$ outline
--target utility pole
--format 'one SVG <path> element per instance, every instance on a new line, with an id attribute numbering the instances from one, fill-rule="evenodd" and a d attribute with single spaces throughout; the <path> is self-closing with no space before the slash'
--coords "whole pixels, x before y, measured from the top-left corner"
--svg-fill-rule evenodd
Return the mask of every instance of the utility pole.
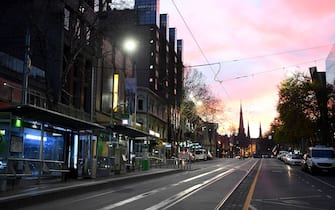
<path id="1" fill-rule="evenodd" d="M 27 100 L 28 82 L 31 65 L 30 52 L 30 32 L 28 29 L 26 34 L 25 41 L 25 51 L 23 69 L 23 77 L 22 94 L 22 104 L 27 104 Z"/>

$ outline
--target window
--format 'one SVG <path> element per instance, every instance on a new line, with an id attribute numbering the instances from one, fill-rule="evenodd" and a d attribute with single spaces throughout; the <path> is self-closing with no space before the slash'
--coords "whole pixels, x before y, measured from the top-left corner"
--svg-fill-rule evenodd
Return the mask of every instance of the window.
<path id="1" fill-rule="evenodd" d="M 143 99 L 139 99 L 138 102 L 138 110 L 144 111 L 143 110 Z"/>
<path id="2" fill-rule="evenodd" d="M 70 11 L 68 9 L 64 8 L 64 29 L 69 30 L 70 26 Z"/>

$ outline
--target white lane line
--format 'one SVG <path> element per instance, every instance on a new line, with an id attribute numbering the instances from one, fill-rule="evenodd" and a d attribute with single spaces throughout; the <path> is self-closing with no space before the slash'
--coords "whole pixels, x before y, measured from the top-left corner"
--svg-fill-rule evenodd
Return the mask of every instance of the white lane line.
<path id="1" fill-rule="evenodd" d="M 71 200 L 71 203 L 79 202 L 81 201 L 90 199 L 102 196 L 113 193 L 118 192 L 118 190 L 111 190 L 113 191 L 108 191 L 103 193 L 95 194 L 90 196 L 82 197 L 78 199 L 74 200 Z"/>
<path id="2" fill-rule="evenodd" d="M 101 210 L 107 210 L 115 208 L 135 201 L 141 199 L 150 195 L 158 192 L 161 191 L 161 188 L 160 188 L 144 193 L 138 195 L 122 201 L 109 205 L 100 209 Z"/>
<path id="3" fill-rule="evenodd" d="M 146 209 L 147 210 L 153 210 L 160 209 L 164 210 L 169 208 L 174 205 L 185 199 L 191 195 L 204 188 L 213 183 L 217 181 L 223 177 L 228 175 L 235 171 L 235 169 L 229 169 L 229 170 L 222 173 L 208 180 L 207 180 L 200 184 L 195 185 L 178 193 L 178 194 L 172 196 L 164 200 L 157 204 Z"/>
<path id="4" fill-rule="evenodd" d="M 177 183 L 173 184 L 172 183 L 169 187 L 163 186 L 165 187 L 158 188 L 154 190 L 143 193 L 128 199 L 124 200 L 118 202 L 104 207 L 98 210 L 108 210 L 113 209 L 120 206 L 130 203 L 148 196 L 154 193 L 160 192 L 171 187 L 172 187 L 194 180 L 213 173 L 217 172 L 226 168 L 227 168 L 227 164 L 225 167 L 221 167 L 216 169 L 212 171 L 207 172 L 185 180 L 183 180 Z M 229 173 L 238 169 L 247 164 L 248 164 L 249 161 L 244 163 L 238 167 L 235 167 L 223 173 L 227 173 L 228 171 L 232 171 Z"/>
<path id="5" fill-rule="evenodd" d="M 149 191 L 138 195 L 128 199 L 124 200 L 118 202 L 107 206 L 100 209 L 101 210 L 108 210 L 113 209 L 120 206 L 130 203 L 148 196 L 158 192 L 160 192 L 168 188 L 166 187 L 162 187 L 154 190 Z M 225 169 L 222 167 L 212 171 L 204 173 L 199 175 L 179 182 L 171 185 L 170 187 L 173 187 L 179 185 L 183 183 L 186 183 L 191 181 L 202 177 L 219 171 Z"/>

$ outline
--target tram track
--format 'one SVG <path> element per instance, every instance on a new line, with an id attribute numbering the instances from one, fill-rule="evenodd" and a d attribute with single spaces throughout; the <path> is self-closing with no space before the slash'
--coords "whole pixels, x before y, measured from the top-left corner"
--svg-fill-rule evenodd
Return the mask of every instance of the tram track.
<path id="1" fill-rule="evenodd" d="M 259 172 L 262 163 L 262 159 L 257 161 L 246 171 L 246 172 L 244 176 L 239 180 L 231 190 L 230 192 L 225 195 L 225 196 L 218 204 L 214 209 L 215 210 L 230 209 L 241 209 L 242 205 L 241 204 L 243 203 L 243 207 L 247 206 L 249 205 L 252 194 L 251 190 L 255 190 L 250 188 L 252 188 L 252 184 L 250 184 L 250 182 L 255 183 L 257 179 L 257 175 Z M 255 168 L 258 163 L 260 165 L 259 166 L 257 170 Z M 241 202 L 241 198 L 244 201 L 244 202 Z M 248 190 L 245 189 L 248 188 Z M 245 193 L 248 192 L 248 194 Z"/>

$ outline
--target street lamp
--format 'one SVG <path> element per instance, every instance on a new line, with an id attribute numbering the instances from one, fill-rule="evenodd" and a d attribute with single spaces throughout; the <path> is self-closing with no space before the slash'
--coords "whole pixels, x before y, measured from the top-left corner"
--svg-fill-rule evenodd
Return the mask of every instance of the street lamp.
<path id="1" fill-rule="evenodd" d="M 134 59 L 135 58 L 131 58 L 133 63 L 133 70 L 132 79 L 134 80 L 133 83 L 134 87 L 128 87 L 132 90 L 133 88 L 134 94 L 134 125 L 135 129 L 136 127 L 137 104 L 137 76 L 136 63 Z M 138 46 L 137 40 L 136 40 L 132 38 L 128 38 L 123 41 L 123 49 L 128 55 L 132 55 L 137 50 Z"/>
<path id="2" fill-rule="evenodd" d="M 126 52 L 130 53 L 134 53 L 136 51 L 137 47 L 137 43 L 135 39 L 129 38 L 125 40 L 123 44 L 123 48 Z"/>

